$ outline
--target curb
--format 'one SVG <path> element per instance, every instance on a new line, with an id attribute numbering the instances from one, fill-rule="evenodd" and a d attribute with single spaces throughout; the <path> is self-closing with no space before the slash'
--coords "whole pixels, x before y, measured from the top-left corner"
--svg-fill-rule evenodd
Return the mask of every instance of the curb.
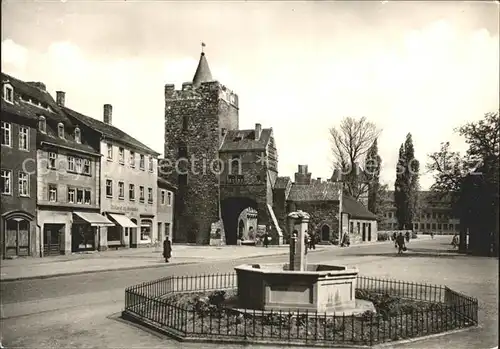
<path id="1" fill-rule="evenodd" d="M 113 268 L 97 270 L 90 270 L 71 272 L 43 275 L 39 275 L 24 277 L 0 278 L 0 282 L 9 282 L 30 280 L 45 279 L 68 276 L 81 275 L 93 273 L 99 273 L 117 271 L 127 271 L 141 269 L 147 269 L 176 266 L 196 264 L 206 262 L 216 262 L 256 258 L 280 256 L 288 254 L 288 250 L 272 254 L 264 254 L 240 257 L 232 259 L 224 259 L 204 260 L 201 262 L 184 262 L 164 264 L 145 266 L 137 266 L 122 268 Z M 388 244 L 388 241 L 376 241 L 378 242 L 363 243 L 351 245 L 349 248 L 356 248 L 384 244 Z M 327 245 L 333 247 L 322 248 L 315 250 L 309 250 L 308 253 L 318 253 L 327 251 L 332 248 L 341 248 L 338 246 Z"/>
<path id="2" fill-rule="evenodd" d="M 66 276 L 81 275 L 86 274 L 107 272 L 116 271 L 124 271 L 140 269 L 148 269 L 164 267 L 184 265 L 195 264 L 198 262 L 180 262 L 178 263 L 174 263 L 168 264 L 144 266 L 137 266 L 122 268 L 115 268 L 96 270 L 91 270 L 72 272 L 61 273 L 44 275 L 36 275 L 34 276 L 22 277 L 4 278 L 0 279 L 1 283 L 6 282 L 20 281 L 42 279 L 46 279 Z"/>
<path id="3" fill-rule="evenodd" d="M 175 263 L 163 264 L 144 266 L 135 266 L 123 268 L 114 268 L 95 270 L 90 270 L 71 272 L 43 275 L 39 275 L 23 277 L 1 278 L 0 281 L 3 282 L 9 282 L 53 278 L 67 276 L 81 275 L 93 273 L 99 273 L 117 271 L 126 271 L 142 269 L 148 269 L 165 267 L 176 266 L 188 265 L 201 263 L 206 262 L 216 262 L 236 260 L 252 258 L 259 258 L 263 257 L 283 255 L 288 254 L 288 252 L 280 252 L 275 254 L 265 254 L 248 256 L 240 257 L 232 259 L 224 259 L 204 260 L 200 262 L 181 262 Z"/>

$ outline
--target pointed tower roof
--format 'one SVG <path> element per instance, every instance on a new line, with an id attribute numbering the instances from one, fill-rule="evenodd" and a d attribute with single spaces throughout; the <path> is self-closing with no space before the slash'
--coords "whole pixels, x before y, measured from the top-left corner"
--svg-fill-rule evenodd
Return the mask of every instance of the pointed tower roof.
<path id="1" fill-rule="evenodd" d="M 202 82 L 206 82 L 213 81 L 212 75 L 204 52 L 202 52 L 200 58 L 199 63 L 197 69 L 193 78 L 193 86 L 198 87 Z"/>

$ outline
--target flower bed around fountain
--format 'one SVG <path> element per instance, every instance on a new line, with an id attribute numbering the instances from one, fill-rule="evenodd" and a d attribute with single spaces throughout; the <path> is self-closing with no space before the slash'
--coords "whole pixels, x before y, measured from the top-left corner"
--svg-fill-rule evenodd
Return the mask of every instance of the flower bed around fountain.
<path id="1" fill-rule="evenodd" d="M 237 304 L 237 279 L 235 274 L 223 274 L 192 277 L 171 277 L 127 288 L 125 309 L 122 314 L 124 318 L 146 325 L 180 340 L 222 342 L 293 344 L 340 346 L 368 346 L 398 340 L 425 336 L 469 327 L 477 325 L 477 300 L 444 287 L 362 277 L 357 277 L 356 299 L 372 302 L 376 310 L 350 316 L 307 311 L 293 309 L 269 310 L 238 309 Z"/>

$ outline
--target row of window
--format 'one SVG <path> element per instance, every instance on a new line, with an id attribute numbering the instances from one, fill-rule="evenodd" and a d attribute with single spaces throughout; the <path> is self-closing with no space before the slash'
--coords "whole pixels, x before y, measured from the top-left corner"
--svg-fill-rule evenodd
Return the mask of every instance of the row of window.
<path id="1" fill-rule="evenodd" d="M 71 172 L 80 174 L 91 175 L 91 161 L 88 159 L 81 158 L 73 156 L 67 156 L 66 160 L 68 165 L 64 168 L 69 172 Z M 48 152 L 48 159 L 47 168 L 52 169 L 60 169 L 61 164 L 65 160 L 58 160 L 58 154 L 54 152 Z"/>
<path id="2" fill-rule="evenodd" d="M 91 190 L 87 189 L 79 188 L 68 186 L 67 195 L 67 202 L 72 203 L 90 205 L 91 203 Z M 54 184 L 50 184 L 48 192 L 48 201 L 53 202 L 58 202 L 58 187 Z"/>
<path id="3" fill-rule="evenodd" d="M 7 122 L 1 121 L 1 145 L 9 147 L 13 147 L 12 134 L 13 133 L 12 124 Z M 24 126 L 19 126 L 18 149 L 21 150 L 29 151 L 29 128 Z"/>
<path id="4" fill-rule="evenodd" d="M 454 230 L 458 231 L 460 226 L 457 222 L 457 224 L 435 223 L 413 223 L 413 229 L 416 230 L 423 230 L 421 231 L 429 230 L 450 231 L 454 231 Z M 389 223 L 385 225 L 390 229 L 394 229 L 394 230 L 398 228 L 398 224 L 396 223 Z"/>
<path id="5" fill-rule="evenodd" d="M 41 102 L 32 97 L 22 93 L 20 93 L 19 96 L 22 101 L 30 104 L 36 107 L 42 108 L 49 111 L 52 111 L 51 107 L 45 102 Z M 11 84 L 5 83 L 3 86 L 3 93 L 4 91 L 3 97 L 5 101 L 10 103 L 13 104 L 14 102 L 14 90 Z"/>
<path id="6" fill-rule="evenodd" d="M 1 145 L 11 147 L 13 146 L 12 137 L 13 134 L 12 123 L 1 121 Z M 19 141 L 18 148 L 21 150 L 29 150 L 29 128 L 24 126 L 19 126 Z M 44 116 L 39 116 L 39 129 L 42 133 L 46 133 L 46 120 Z M 63 139 L 65 138 L 64 127 L 63 123 L 58 123 L 58 137 Z M 74 131 L 75 135 L 75 140 L 77 143 L 81 143 L 81 131 L 77 126 Z"/>
<path id="7" fill-rule="evenodd" d="M 46 118 L 43 116 L 39 116 L 38 123 L 38 127 L 41 133 L 46 133 Z M 65 133 L 64 124 L 62 123 L 58 123 L 57 127 L 58 137 L 62 139 L 65 139 Z M 80 129 L 77 125 L 74 130 L 74 138 L 77 143 L 81 143 L 81 131 Z"/>
<path id="8" fill-rule="evenodd" d="M 129 152 L 128 163 L 131 168 L 136 168 L 136 153 L 130 150 Z M 121 165 L 125 165 L 125 149 L 122 147 L 118 147 L 118 160 Z M 113 161 L 113 144 L 108 143 L 107 146 L 107 160 Z M 145 170 L 145 155 L 140 154 L 139 159 L 139 167 L 141 170 Z M 153 157 L 149 155 L 148 162 L 148 168 L 150 172 L 154 172 Z"/>
<path id="9" fill-rule="evenodd" d="M 13 171 L 1 169 L 1 193 L 7 195 L 13 195 Z M 17 177 L 18 183 L 18 196 L 25 197 L 30 197 L 30 189 L 29 174 L 20 170 Z"/>
<path id="10" fill-rule="evenodd" d="M 163 205 L 167 204 L 169 207 L 172 203 L 172 192 L 161 191 L 161 204 Z M 129 201 L 136 201 L 136 188 L 135 184 L 129 184 L 128 189 L 128 197 Z M 118 181 L 118 198 L 124 201 L 125 197 L 125 183 L 122 181 Z M 113 195 L 113 181 L 107 178 L 106 183 L 106 196 L 112 199 Z M 139 202 L 145 202 L 145 186 L 139 186 Z M 153 204 L 153 188 L 147 188 L 148 198 L 148 203 Z"/>
<path id="11" fill-rule="evenodd" d="M 431 219 L 447 219 L 451 218 L 450 214 L 446 213 L 438 212 L 432 212 L 432 214 L 430 213 L 425 213 L 420 215 L 419 218 L 422 219 Z M 391 212 L 386 212 L 385 214 L 384 212 L 384 217 L 389 218 L 395 218 L 395 213 Z"/>

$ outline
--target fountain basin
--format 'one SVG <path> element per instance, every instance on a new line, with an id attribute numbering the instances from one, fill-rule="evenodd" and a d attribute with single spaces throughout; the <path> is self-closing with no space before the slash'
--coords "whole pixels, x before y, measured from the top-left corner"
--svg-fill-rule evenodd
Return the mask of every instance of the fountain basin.
<path id="1" fill-rule="evenodd" d="M 244 264 L 236 267 L 238 291 L 238 307 L 265 311 L 272 310 L 286 310 L 295 309 L 299 310 L 326 313 L 342 313 L 349 314 L 354 312 L 359 305 L 356 304 L 355 294 L 358 269 L 353 267 L 323 264 L 307 264 L 305 271 L 295 271 L 289 270 L 289 264 Z"/>

